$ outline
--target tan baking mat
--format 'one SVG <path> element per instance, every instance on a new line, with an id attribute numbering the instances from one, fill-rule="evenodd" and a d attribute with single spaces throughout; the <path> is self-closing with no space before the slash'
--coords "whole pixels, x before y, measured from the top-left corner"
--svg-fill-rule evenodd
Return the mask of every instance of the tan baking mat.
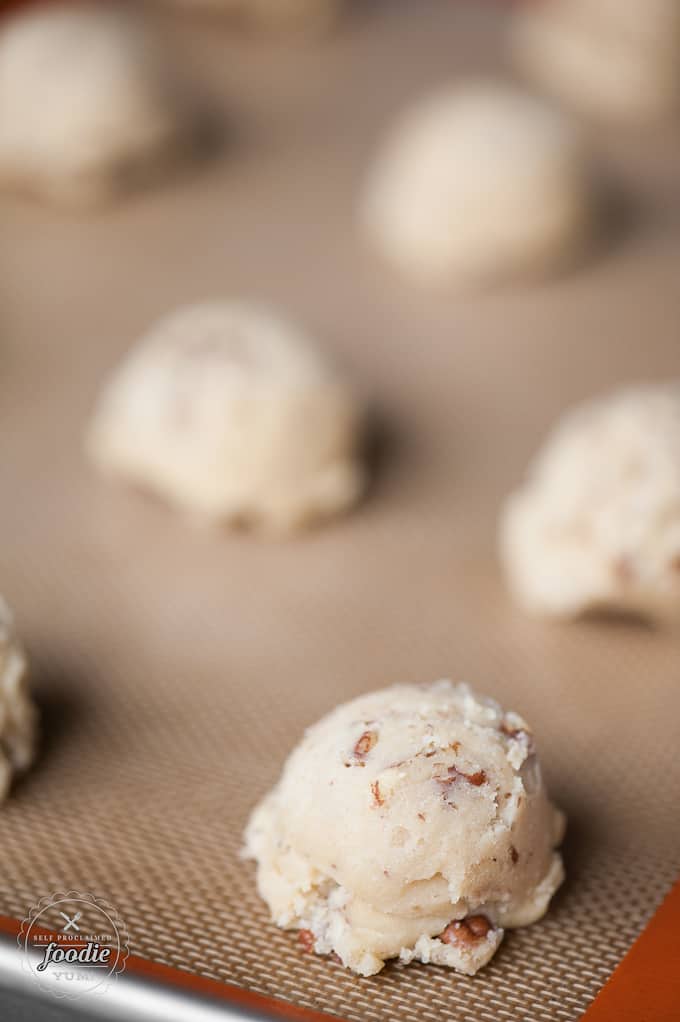
<path id="1" fill-rule="evenodd" d="M 183 38 L 228 112 L 234 135 L 221 160 L 191 178 L 95 217 L 73 219 L 4 198 L 0 206 L 0 587 L 14 606 L 31 654 L 46 733 L 40 761 L 1 813 L 0 913 L 21 917 L 36 900 L 64 887 L 91 891 L 114 904 L 128 925 L 134 954 L 357 1020 L 570 1020 L 579 1016 L 643 926 L 680 869 L 680 666 L 677 638 L 617 621 L 561 626 L 527 620 L 508 602 L 493 551 L 496 510 L 554 417 L 569 403 L 620 382 L 680 373 L 680 140 L 676 131 L 596 141 L 612 179 L 634 196 L 625 231 L 591 264 L 569 278 L 485 297 L 439 298 L 403 288 L 364 248 L 352 222 L 356 193 L 377 132 L 405 98 L 448 75 L 494 64 L 502 15 L 493 5 L 422 1 L 373 5 L 338 37 L 320 45 L 229 40 L 209 26 Z M 552 791 L 569 815 L 566 884 L 543 923 L 510 934 L 492 964 L 472 980 L 435 967 L 391 967 L 369 981 L 300 951 L 294 935 L 273 929 L 254 891 L 252 866 L 238 860 L 243 825 L 303 727 L 341 700 L 394 681 L 448 676 L 472 682 L 533 721 Z M 82 428 L 102 379 L 136 335 L 170 306 L 230 292 L 264 296 L 300 316 L 339 353 L 383 417 L 386 439 L 374 488 L 358 514 L 288 544 L 194 531 L 158 504 L 107 485 L 92 475 L 81 454 Z"/>

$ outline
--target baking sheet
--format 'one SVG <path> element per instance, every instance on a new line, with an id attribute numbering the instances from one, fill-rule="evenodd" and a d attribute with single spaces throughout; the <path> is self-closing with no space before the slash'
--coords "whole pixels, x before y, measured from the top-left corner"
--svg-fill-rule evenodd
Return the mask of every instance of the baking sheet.
<path id="1" fill-rule="evenodd" d="M 42 897 L 64 887 L 91 891 L 113 903 L 127 924 L 133 954 L 356 1020 L 572 1020 L 581 1014 L 659 903 L 680 868 L 678 725 L 680 698 L 677 637 L 629 621 L 547 624 L 524 618 L 507 599 L 495 557 L 497 509 L 556 415 L 569 404 L 620 383 L 679 374 L 680 137 L 676 128 L 623 137 L 599 131 L 593 141 L 603 171 L 628 200 L 624 227 L 586 265 L 562 279 L 456 299 L 405 287 L 365 246 L 353 220 L 358 189 L 382 127 L 407 99 L 448 77 L 502 67 L 502 9 L 491 4 L 422 0 L 371 4 L 336 37 L 319 42 L 234 39 L 208 23 L 181 31 L 182 45 L 218 97 L 230 130 L 222 156 L 195 174 L 100 214 L 71 217 L 3 196 L 0 205 L 0 587 L 14 607 L 31 656 L 45 734 L 40 759 L 1 812 L 0 913 L 20 918 Z M 388 683 L 442 677 L 469 681 L 533 722 L 552 794 L 568 813 L 567 882 L 542 923 L 509 934 L 493 962 L 472 980 L 435 967 L 392 965 L 368 981 L 300 950 L 295 935 L 275 930 L 254 891 L 253 866 L 239 860 L 242 827 L 304 727 L 340 701 Z M 83 428 L 103 377 L 148 323 L 178 304 L 231 293 L 263 297 L 310 325 L 353 374 L 383 423 L 374 486 L 358 512 L 317 532 L 283 543 L 193 529 L 159 504 L 96 478 L 82 454 Z"/>

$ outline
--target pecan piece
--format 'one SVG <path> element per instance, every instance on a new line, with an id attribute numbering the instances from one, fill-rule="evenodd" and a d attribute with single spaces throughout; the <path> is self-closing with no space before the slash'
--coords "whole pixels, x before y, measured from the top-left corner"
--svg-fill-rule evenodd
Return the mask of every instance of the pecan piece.
<path id="1" fill-rule="evenodd" d="M 470 774 L 466 773 L 455 766 L 450 766 L 447 770 L 447 776 L 438 778 L 439 783 L 443 785 L 450 785 L 456 782 L 460 778 L 462 778 L 475 787 L 479 787 L 487 782 L 487 776 L 484 770 L 481 769 Z"/>
<path id="2" fill-rule="evenodd" d="M 484 770 L 480 770 L 470 774 L 463 773 L 463 777 L 473 786 L 478 787 L 486 783 L 487 779 L 487 776 Z"/>
<path id="3" fill-rule="evenodd" d="M 378 735 L 376 731 L 372 730 L 368 730 L 363 732 L 355 744 L 353 752 L 357 758 L 364 758 L 376 744 L 378 740 Z"/>
<path id="4" fill-rule="evenodd" d="M 519 860 L 519 854 L 515 846 L 511 844 L 510 849 L 510 855 L 513 865 L 516 865 Z"/>
<path id="5" fill-rule="evenodd" d="M 504 721 L 500 726 L 499 730 L 505 735 L 513 740 L 525 743 L 528 754 L 534 753 L 534 744 L 533 735 L 529 732 L 522 728 L 513 728 Z"/>
<path id="6" fill-rule="evenodd" d="M 370 786 L 373 798 L 373 804 L 378 807 L 383 806 L 385 801 L 381 793 L 378 780 L 372 782 Z"/>
<path id="7" fill-rule="evenodd" d="M 447 944 L 468 947 L 472 946 L 485 938 L 489 932 L 493 928 L 489 920 L 484 915 L 473 915 L 450 923 L 439 937 L 442 942 Z"/>
<path id="8" fill-rule="evenodd" d="M 298 933 L 298 942 L 305 953 L 310 953 L 314 951 L 315 938 L 313 933 L 307 929 L 301 929 Z"/>

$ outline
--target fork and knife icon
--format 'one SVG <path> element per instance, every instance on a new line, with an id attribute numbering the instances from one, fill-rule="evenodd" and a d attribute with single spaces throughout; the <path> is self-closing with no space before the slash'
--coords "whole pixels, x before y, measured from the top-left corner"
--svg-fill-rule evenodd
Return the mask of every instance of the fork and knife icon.
<path id="1" fill-rule="evenodd" d="M 80 911 L 76 912 L 74 916 L 70 918 L 64 911 L 59 913 L 66 922 L 62 929 L 64 933 L 71 929 L 79 931 L 79 927 L 77 924 L 80 919 L 82 914 Z"/>

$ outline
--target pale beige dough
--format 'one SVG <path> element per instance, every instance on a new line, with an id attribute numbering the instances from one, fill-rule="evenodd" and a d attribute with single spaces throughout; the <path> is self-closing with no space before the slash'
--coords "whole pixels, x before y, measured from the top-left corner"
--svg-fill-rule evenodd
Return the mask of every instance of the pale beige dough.
<path id="1" fill-rule="evenodd" d="M 507 927 L 524 926 L 542 917 L 563 877 L 562 861 L 555 849 L 563 835 L 564 817 L 548 800 L 529 725 L 517 714 L 504 712 L 496 702 L 476 695 L 465 685 L 442 681 L 427 685 L 399 685 L 360 697 L 336 709 L 310 728 L 288 759 L 278 784 L 254 810 L 246 830 L 246 855 L 257 861 L 257 886 L 278 927 L 301 929 L 303 940 L 319 954 L 336 953 L 345 966 L 365 976 L 379 972 L 388 958 L 438 963 L 472 975 L 492 957 Z"/>
<path id="2" fill-rule="evenodd" d="M 14 774 L 26 770 L 34 759 L 37 736 L 37 714 L 28 692 L 27 679 L 27 660 L 21 643 L 16 633 L 12 614 L 4 600 L 0 596 L 0 799 L 6 797 Z"/>
<path id="3" fill-rule="evenodd" d="M 472 81 L 446 87 L 418 101 L 399 118 L 383 146 L 366 186 L 360 213 L 366 234 L 389 262 L 417 283 L 457 287 L 523 271 L 540 271 L 571 257 L 583 244 L 591 229 L 592 203 L 590 173 L 580 134 L 565 116 L 530 95 L 508 85 L 491 81 Z"/>
<path id="4" fill-rule="evenodd" d="M 590 610 L 612 609 L 665 619 L 680 619 L 680 383 L 674 382 L 621 390 L 571 410 L 557 425 L 529 469 L 525 483 L 507 500 L 501 517 L 500 536 L 501 552 L 510 585 L 518 600 L 531 612 L 559 616 L 576 616 Z"/>
<path id="5" fill-rule="evenodd" d="M 360 457 L 362 408 L 350 387 L 312 339 L 294 325 L 265 308 L 236 301 L 199 304 L 179 310 L 157 324 L 129 354 L 102 393 L 87 440 L 92 457 L 103 470 L 146 487 L 195 515 L 219 522 L 246 522 L 280 533 L 345 510 L 359 498 L 365 482 Z"/>
<path id="6" fill-rule="evenodd" d="M 21 189 L 58 203 L 77 206 L 101 203 L 136 185 L 186 153 L 199 130 L 198 100 L 162 44 L 131 10 L 106 3 L 67 2 L 28 5 L 0 22 L 0 185 Z"/>
<path id="7" fill-rule="evenodd" d="M 680 110 L 680 4 L 676 0 L 544 0 L 526 5 L 512 22 L 510 41 L 517 63 L 530 77 L 560 99 L 582 112 L 617 122 L 650 121 Z"/>

